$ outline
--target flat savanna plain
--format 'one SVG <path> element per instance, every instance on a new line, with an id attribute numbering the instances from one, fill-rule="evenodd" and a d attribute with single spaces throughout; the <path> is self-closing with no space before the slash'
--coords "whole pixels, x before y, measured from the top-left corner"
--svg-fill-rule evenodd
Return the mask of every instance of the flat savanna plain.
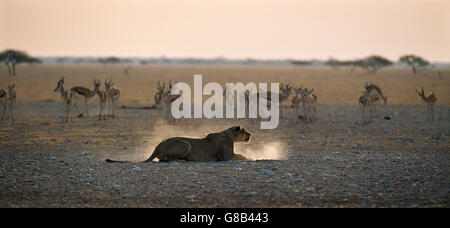
<path id="1" fill-rule="evenodd" d="M 16 78 L 8 78 L 6 68 L 2 65 L 0 69 L 0 86 L 5 88 L 8 83 L 16 83 L 18 100 L 15 123 L 5 120 L 0 122 L 0 206 L 5 207 L 449 207 L 450 181 L 449 159 L 450 69 L 435 69 L 422 71 L 415 75 L 407 68 L 383 68 L 374 77 L 359 69 L 351 73 L 349 68 L 336 69 L 315 67 L 235 66 L 134 66 L 125 74 L 125 65 L 110 66 L 92 65 L 52 65 L 18 66 Z M 119 109 L 119 118 L 100 121 L 94 116 L 99 112 L 98 97 L 93 98 L 89 105 L 90 117 L 76 118 L 73 110 L 73 122 L 63 123 L 61 119 L 63 108 L 59 93 L 52 92 L 59 78 L 64 75 L 66 88 L 79 85 L 91 88 L 93 79 L 112 78 L 121 91 L 121 104 L 132 105 L 152 104 L 158 80 L 187 82 L 192 85 L 194 74 L 203 74 L 203 84 L 210 82 L 279 82 L 313 88 L 318 96 L 317 120 L 306 124 L 294 118 L 288 102 L 283 107 L 284 116 L 276 130 L 259 130 L 259 121 L 239 120 L 182 120 L 168 124 L 162 117 L 160 109 L 141 110 L 133 109 Z M 251 143 L 236 144 L 235 150 L 257 160 L 241 162 L 187 162 L 110 164 L 103 161 L 107 158 L 140 161 L 146 159 L 161 140 L 170 136 L 202 137 L 211 132 L 220 131 L 240 123 L 252 133 Z M 388 97 L 388 107 L 378 106 L 374 123 L 362 125 L 357 100 L 366 81 L 377 83 Z M 426 121 L 426 107 L 414 91 L 422 85 L 427 93 L 433 89 L 438 98 L 435 110 L 436 122 Z M 83 99 L 78 104 L 84 110 Z"/>

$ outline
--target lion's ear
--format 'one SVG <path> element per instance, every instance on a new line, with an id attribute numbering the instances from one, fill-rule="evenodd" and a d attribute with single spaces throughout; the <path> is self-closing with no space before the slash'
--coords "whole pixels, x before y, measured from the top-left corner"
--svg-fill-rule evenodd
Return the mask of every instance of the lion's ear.
<path id="1" fill-rule="evenodd" d="M 244 130 L 243 129 L 242 125 L 240 125 L 239 128 L 240 131 Z"/>

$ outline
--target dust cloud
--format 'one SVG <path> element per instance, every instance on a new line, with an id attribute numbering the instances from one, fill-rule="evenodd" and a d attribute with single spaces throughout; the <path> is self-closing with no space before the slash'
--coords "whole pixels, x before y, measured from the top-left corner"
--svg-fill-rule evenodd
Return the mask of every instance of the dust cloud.
<path id="1" fill-rule="evenodd" d="M 247 144 L 235 144 L 235 153 L 241 154 L 253 160 L 286 160 L 287 158 L 287 150 L 286 150 L 281 142 L 267 142 L 269 143 L 264 143 L 255 145 L 251 145 L 251 143 Z"/>

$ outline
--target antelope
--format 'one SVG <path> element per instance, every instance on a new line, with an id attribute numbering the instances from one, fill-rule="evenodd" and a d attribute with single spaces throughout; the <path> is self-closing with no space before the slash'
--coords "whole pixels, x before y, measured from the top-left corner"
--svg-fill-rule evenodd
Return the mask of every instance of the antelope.
<path id="1" fill-rule="evenodd" d="M 0 120 L 3 120 L 7 110 L 8 95 L 6 90 L 2 88 L 1 90 L 0 88 L 0 103 L 3 107 L 3 111 L 2 116 Z"/>
<path id="2" fill-rule="evenodd" d="M 420 93 L 416 88 L 416 91 L 421 98 L 427 105 L 428 106 L 427 111 L 427 119 L 429 119 L 429 115 L 431 111 L 431 121 L 434 121 L 434 104 L 437 100 L 437 98 L 433 91 L 429 96 L 425 96 L 425 93 L 423 88 L 422 86 Z"/>
<path id="3" fill-rule="evenodd" d="M 302 104 L 302 95 L 301 97 L 302 88 L 294 88 L 295 96 L 292 98 L 291 103 L 292 103 L 291 107 L 295 109 L 295 118 L 296 118 L 300 117 L 299 113 L 298 113 L 300 105 L 301 102 Z"/>
<path id="4" fill-rule="evenodd" d="M 62 77 L 57 83 L 57 85 L 55 89 L 54 88 L 54 92 L 59 91 L 60 91 L 62 99 L 63 99 L 64 103 L 64 111 L 63 122 L 67 122 L 69 121 L 69 117 L 70 107 L 72 103 L 72 97 L 73 95 L 71 90 L 65 90 L 63 85 L 64 83 L 64 78 Z"/>
<path id="5" fill-rule="evenodd" d="M 281 83 L 280 86 L 281 93 L 278 94 L 279 100 L 279 104 L 280 104 L 288 98 L 292 92 L 293 86 L 292 88 L 289 84 L 283 85 L 285 84 Z M 256 92 L 257 99 L 259 102 L 260 97 L 267 100 L 267 104 L 269 108 L 271 104 L 271 97 L 272 93 L 271 92 L 267 92 L 264 94 L 263 94 L 260 96 L 259 92 Z M 245 91 L 245 100 L 248 107 L 249 105 L 249 95 L 250 97 L 249 91 Z M 283 113 L 280 105 L 280 116 L 282 119 Z"/>
<path id="6" fill-rule="evenodd" d="M 158 88 L 157 86 L 157 91 L 154 97 L 155 103 L 157 105 L 161 104 L 161 102 L 164 92 L 165 86 L 165 82 L 163 82 L 163 86 L 161 86 L 159 80 L 157 83 Z"/>
<path id="7" fill-rule="evenodd" d="M 123 71 L 125 75 L 128 75 L 130 71 L 132 68 L 132 66 L 127 66 Z"/>
<path id="8" fill-rule="evenodd" d="M 117 111 L 117 105 L 119 101 L 120 95 L 120 91 L 118 88 L 112 87 L 114 83 L 112 80 L 109 81 L 105 79 L 105 84 L 107 99 L 107 104 L 109 100 L 110 108 L 110 112 L 113 118 L 114 118 Z"/>
<path id="9" fill-rule="evenodd" d="M 163 109 L 163 113 L 166 117 L 167 115 L 169 119 L 170 120 L 172 116 L 170 113 L 170 107 L 171 103 L 183 95 L 172 95 L 171 93 L 173 86 L 172 82 L 170 80 L 169 82 L 169 86 L 167 91 L 162 94 L 161 100 L 163 103 L 164 104 Z M 173 83 L 176 84 L 176 83 L 177 82 Z M 164 86 L 163 87 L 164 89 Z"/>
<path id="10" fill-rule="evenodd" d="M 11 121 L 14 121 L 14 108 L 16 100 L 16 92 L 14 91 L 15 85 L 14 83 L 12 86 L 8 85 L 8 108 L 10 112 Z"/>
<path id="11" fill-rule="evenodd" d="M 280 104 L 288 98 L 292 92 L 293 87 L 292 87 L 288 84 L 285 85 L 281 84 L 280 83 L 281 87 L 280 89 L 281 91 L 281 96 L 279 96 L 279 102 Z M 270 99 L 270 92 L 269 94 L 268 93 Z"/>
<path id="12" fill-rule="evenodd" d="M 382 100 L 385 106 L 387 105 L 387 96 L 384 96 L 382 92 L 380 87 L 371 83 L 370 85 L 366 82 L 365 87 L 364 85 L 365 90 L 362 96 L 360 96 L 358 101 L 362 108 L 363 121 L 364 123 L 368 123 L 372 122 L 373 118 L 373 113 L 375 108 L 374 105 L 377 102 Z"/>
<path id="13" fill-rule="evenodd" d="M 292 98 L 291 103 L 292 103 L 291 107 L 295 108 L 299 107 L 300 103 L 302 103 L 302 99 L 301 94 L 302 88 L 294 88 L 295 96 Z"/>
<path id="14" fill-rule="evenodd" d="M 88 100 L 94 96 L 95 96 L 97 92 L 95 87 L 94 90 L 91 90 L 87 88 L 79 86 L 75 86 L 70 89 L 72 91 L 74 98 L 82 96 L 85 98 L 85 106 L 86 116 L 89 117 L 88 108 Z M 75 105 L 77 108 L 78 109 L 76 102 L 75 101 Z M 82 113 L 80 113 L 80 116 L 82 116 Z M 95 79 L 94 81 L 94 86 L 95 84 Z"/>
<path id="15" fill-rule="evenodd" d="M 169 85 L 168 89 L 164 94 L 162 98 L 162 101 L 167 104 L 170 104 L 177 99 L 183 95 L 172 95 L 171 92 L 173 88 L 173 85 L 171 81 L 169 81 Z M 173 83 L 176 84 L 176 83 L 177 82 Z"/>
<path id="16" fill-rule="evenodd" d="M 281 103 L 287 99 L 290 95 L 292 92 L 293 87 L 289 86 L 289 84 L 285 85 L 284 86 L 281 82 L 280 87 L 281 92 L 282 93 L 278 94 L 279 99 L 279 103 Z M 271 100 L 271 92 L 267 92 L 267 93 L 262 95 L 261 97 L 265 99 L 270 102 Z M 248 102 L 249 98 L 249 92 L 247 91 L 246 90 L 245 95 L 246 102 Z M 259 92 L 256 92 L 257 98 L 259 101 L 260 95 Z"/>
<path id="17" fill-rule="evenodd" d="M 107 92 L 103 90 L 100 89 L 100 80 L 94 80 L 94 81 L 96 88 L 96 93 L 99 97 L 100 101 L 100 112 L 98 118 L 98 120 L 101 120 L 103 116 L 103 120 L 106 120 L 105 113 L 105 111 L 104 111 L 107 98 Z"/>
<path id="18" fill-rule="evenodd" d="M 371 96 L 371 98 L 373 102 L 374 103 L 380 100 L 382 100 L 385 107 L 387 104 L 387 96 L 384 96 L 380 87 L 372 83 L 369 85 L 368 86 L 366 82 L 366 86 L 373 88 L 374 91 L 376 91 L 376 93 L 372 93 Z"/>
<path id="19" fill-rule="evenodd" d="M 313 93 L 314 89 L 303 88 L 300 92 L 302 96 L 302 102 L 304 113 L 306 123 L 308 120 L 311 121 L 314 119 L 315 119 L 316 111 L 316 107 L 315 105 L 317 101 L 317 96 Z"/>

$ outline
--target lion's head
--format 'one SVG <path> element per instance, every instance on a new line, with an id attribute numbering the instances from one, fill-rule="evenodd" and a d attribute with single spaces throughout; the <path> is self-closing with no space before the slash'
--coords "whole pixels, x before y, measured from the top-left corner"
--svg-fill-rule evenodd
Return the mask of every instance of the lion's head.
<path id="1" fill-rule="evenodd" d="M 238 126 L 235 126 L 228 129 L 228 131 L 232 134 L 230 134 L 233 140 L 233 142 L 249 142 L 250 140 L 251 134 L 242 127 L 242 125 Z"/>

